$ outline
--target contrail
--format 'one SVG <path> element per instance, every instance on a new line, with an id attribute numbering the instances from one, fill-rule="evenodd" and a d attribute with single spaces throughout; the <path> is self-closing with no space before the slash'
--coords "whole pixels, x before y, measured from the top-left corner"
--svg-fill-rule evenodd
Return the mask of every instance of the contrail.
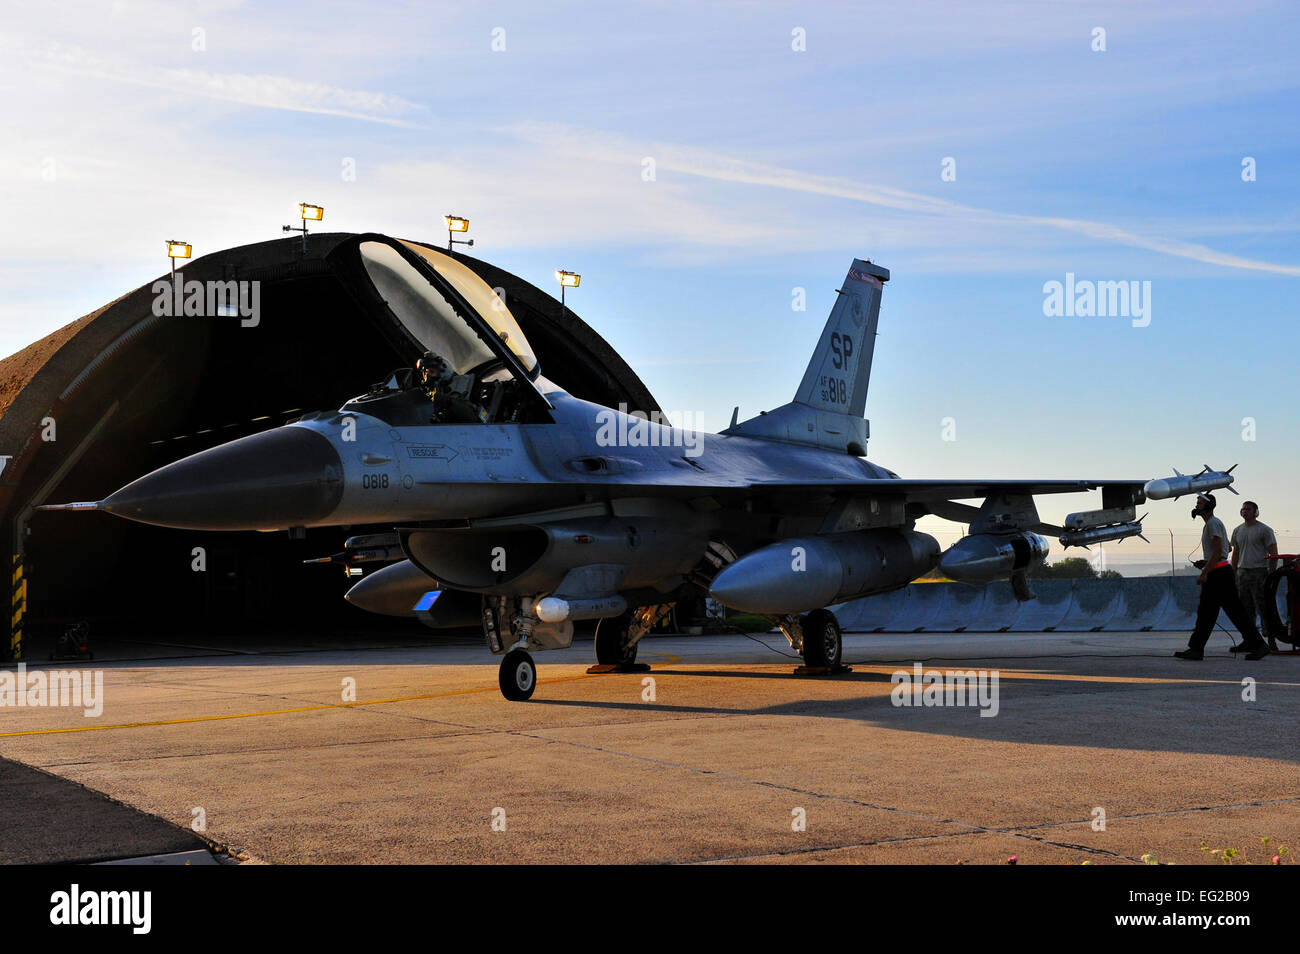
<path id="1" fill-rule="evenodd" d="M 653 155 L 657 168 L 702 178 L 829 196 L 907 212 L 961 217 L 984 223 L 1044 227 L 1214 265 L 1300 277 L 1300 266 L 1280 264 L 1242 257 L 1191 242 L 1142 235 L 1108 223 L 1082 219 L 1005 213 L 976 207 L 905 190 L 800 172 L 792 169 L 766 165 L 693 148 L 662 143 L 644 144 L 637 149 L 626 141 L 616 141 L 587 130 L 552 125 L 531 124 L 512 127 L 509 131 L 527 140 L 567 150 L 576 155 L 608 162 L 638 163 L 644 155 Z"/>

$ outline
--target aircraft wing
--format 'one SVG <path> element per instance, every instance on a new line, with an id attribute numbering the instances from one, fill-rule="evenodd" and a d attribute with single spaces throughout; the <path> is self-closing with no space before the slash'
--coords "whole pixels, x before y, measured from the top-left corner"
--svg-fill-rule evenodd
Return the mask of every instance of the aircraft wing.
<path id="1" fill-rule="evenodd" d="M 1025 480 L 1011 479 L 962 480 L 944 479 L 847 479 L 816 482 L 757 481 L 749 483 L 749 487 L 756 490 L 770 489 L 774 492 L 835 493 L 879 493 L 906 497 L 907 502 L 939 502 L 955 500 L 982 498 L 1001 493 L 1024 495 L 1080 493 L 1107 487 L 1142 488 L 1147 480 L 1077 479 Z"/>

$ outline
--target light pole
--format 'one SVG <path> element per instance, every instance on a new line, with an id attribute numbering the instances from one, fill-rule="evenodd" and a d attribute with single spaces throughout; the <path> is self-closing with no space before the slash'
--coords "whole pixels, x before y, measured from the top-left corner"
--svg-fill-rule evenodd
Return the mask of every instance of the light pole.
<path id="1" fill-rule="evenodd" d="M 454 244 L 463 244 L 471 247 L 475 244 L 473 239 L 464 240 L 454 238 L 454 232 L 466 233 L 469 227 L 469 219 L 449 214 L 443 217 L 448 230 L 448 243 L 447 250 L 448 254 L 452 254 Z"/>
<path id="2" fill-rule="evenodd" d="M 171 277 L 174 284 L 176 273 L 175 264 L 176 258 L 189 259 L 192 254 L 192 246 L 188 243 L 172 240 L 166 241 L 167 253 L 171 261 Z"/>
<path id="3" fill-rule="evenodd" d="M 302 249 L 305 257 L 307 247 L 308 221 L 319 221 L 323 220 L 324 209 L 320 206 L 307 203 L 299 203 L 300 213 L 302 221 L 302 227 L 293 227 L 289 225 L 284 225 L 282 230 L 286 232 L 297 231 L 302 232 Z"/>
<path id="4" fill-rule="evenodd" d="M 557 281 L 560 283 L 561 291 L 562 317 L 566 312 L 566 307 L 565 292 L 568 287 L 578 287 L 580 283 L 581 278 L 580 274 L 574 272 L 562 270 L 557 270 L 555 273 Z"/>

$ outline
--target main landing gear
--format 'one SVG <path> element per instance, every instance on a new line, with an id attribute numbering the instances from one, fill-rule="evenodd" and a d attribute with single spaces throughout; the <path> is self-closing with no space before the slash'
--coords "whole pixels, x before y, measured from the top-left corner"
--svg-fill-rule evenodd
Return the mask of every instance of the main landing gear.
<path id="1" fill-rule="evenodd" d="M 588 669 L 588 673 L 628 673 L 650 671 L 650 666 L 636 662 L 638 641 L 664 616 L 671 610 L 673 604 L 658 604 L 635 608 L 617 616 L 599 620 L 595 638 L 597 664 Z"/>
<path id="2" fill-rule="evenodd" d="M 850 668 L 842 664 L 842 633 L 837 619 L 830 610 L 819 609 L 802 616 L 786 615 L 772 618 L 793 649 L 802 655 L 805 664 L 795 670 L 795 675 L 831 675 L 851 672 Z"/>

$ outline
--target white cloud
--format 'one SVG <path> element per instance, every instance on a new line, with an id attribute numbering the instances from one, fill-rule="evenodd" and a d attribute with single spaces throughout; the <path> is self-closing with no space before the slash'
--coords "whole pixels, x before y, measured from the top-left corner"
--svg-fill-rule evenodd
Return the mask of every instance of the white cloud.
<path id="1" fill-rule="evenodd" d="M 167 91 L 174 95 L 197 96 L 254 107 L 330 115 L 398 126 L 411 126 L 415 117 L 424 117 L 427 111 L 423 106 L 393 94 L 345 88 L 278 75 L 230 73 L 144 65 L 124 58 L 91 52 L 79 47 L 50 41 L 38 50 L 9 49 L 24 58 L 29 68 L 43 67 L 79 76 L 125 83 Z"/>

